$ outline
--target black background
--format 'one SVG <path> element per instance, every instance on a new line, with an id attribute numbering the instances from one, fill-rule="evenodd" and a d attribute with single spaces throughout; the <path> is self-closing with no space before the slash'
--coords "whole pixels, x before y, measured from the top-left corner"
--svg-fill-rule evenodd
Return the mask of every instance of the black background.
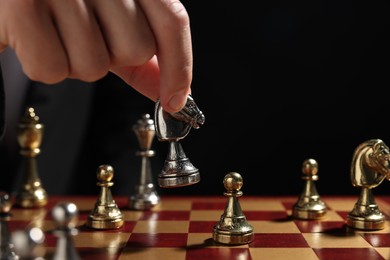
<path id="1" fill-rule="evenodd" d="M 359 188 L 352 186 L 350 179 L 350 166 L 354 149 L 364 141 L 378 138 L 390 145 L 389 104 L 388 100 L 390 44 L 390 9 L 389 2 L 384 0 L 360 1 L 345 0 L 249 1 L 182 0 L 190 16 L 193 43 L 194 65 L 192 91 L 195 101 L 206 117 L 206 123 L 199 129 L 193 129 L 181 143 L 186 154 L 201 174 L 201 181 L 195 185 L 171 189 L 156 188 L 160 194 L 223 195 L 223 178 L 230 171 L 241 173 L 244 181 L 243 192 L 247 195 L 298 195 L 302 192 L 301 168 L 304 160 L 310 158 L 317 160 L 319 167 L 319 179 L 316 183 L 319 195 L 359 194 Z M 64 82 L 59 88 L 36 85 L 27 103 L 35 107 L 46 130 L 42 145 L 42 153 L 37 157 L 40 176 L 49 194 L 63 193 L 72 194 L 97 194 L 96 167 L 102 164 L 111 164 L 115 170 L 113 195 L 130 195 L 139 176 L 140 160 L 135 155 L 139 145 L 131 128 L 142 113 L 154 113 L 154 103 L 126 85 L 116 76 L 110 74 L 95 84 L 94 88 L 74 86 L 75 81 Z M 1 159 L 0 164 L 3 170 L 1 188 L 9 190 L 20 169 L 14 160 Z M 152 147 L 157 154 L 152 159 L 152 170 L 155 183 L 167 153 L 168 144 L 155 140 Z M 374 194 L 390 194 L 390 183 L 386 180 L 374 190 Z M 74 113 L 92 115 L 88 121 L 71 118 Z M 75 128 L 87 124 L 86 132 L 80 135 Z M 76 151 L 70 149 L 69 142 L 77 142 Z M 53 115 L 52 106 L 62 112 Z M 65 161 L 71 155 L 77 158 L 77 162 L 73 159 Z M 85 110 L 78 109 L 82 105 L 89 108 Z M 47 97 L 56 96 L 56 102 Z M 11 160 L 15 165 L 6 165 Z"/>
<path id="2" fill-rule="evenodd" d="M 302 190 L 301 169 L 302 162 L 308 158 L 315 158 L 319 165 L 319 179 L 316 184 L 320 194 L 355 194 L 359 191 L 350 184 L 350 165 L 354 149 L 363 141 L 374 138 L 382 139 L 385 143 L 390 142 L 390 127 L 388 121 L 389 53 L 389 1 L 338 1 L 183 1 L 190 15 L 194 47 L 194 64 L 193 97 L 206 116 L 206 124 L 198 130 L 193 130 L 182 143 L 188 157 L 201 171 L 202 180 L 199 184 L 176 191 L 169 192 L 208 193 L 221 194 L 224 190 L 222 182 L 226 172 L 235 171 L 241 174 L 244 180 L 243 194 L 297 194 Z M 390 194 L 390 183 L 385 180 L 373 193 Z"/>

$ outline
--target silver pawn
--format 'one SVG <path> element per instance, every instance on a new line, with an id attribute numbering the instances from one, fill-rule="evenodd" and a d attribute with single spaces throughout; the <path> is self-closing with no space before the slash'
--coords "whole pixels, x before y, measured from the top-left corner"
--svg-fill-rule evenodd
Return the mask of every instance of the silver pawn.
<path id="1" fill-rule="evenodd" d="M 19 259 L 14 250 L 14 246 L 11 241 L 11 237 L 8 225 L 8 221 L 9 221 L 11 217 L 10 210 L 11 212 L 12 203 L 11 198 L 9 194 L 5 192 L 0 192 L 0 260 L 15 260 Z"/>
<path id="2" fill-rule="evenodd" d="M 302 178 L 305 182 L 304 186 L 303 191 L 299 197 L 297 202 L 293 205 L 292 216 L 298 219 L 320 219 L 326 214 L 327 210 L 325 203 L 321 200 L 316 188 L 314 181 L 318 181 L 318 164 L 316 160 L 312 159 L 308 159 L 303 162 L 302 167 Z"/>
<path id="3" fill-rule="evenodd" d="M 226 206 L 224 212 L 221 216 L 219 223 L 214 225 L 212 238 L 216 242 L 224 244 L 247 244 L 253 241 L 254 235 L 253 227 L 248 223 L 239 203 L 238 198 L 244 193 L 240 190 L 243 184 L 243 180 L 240 174 L 235 172 L 230 172 L 225 176 L 223 181 L 226 191 L 224 195 L 228 197 L 227 205 Z"/>
<path id="4" fill-rule="evenodd" d="M 45 255 L 45 250 L 43 246 L 43 243 L 45 239 L 45 235 L 43 231 L 38 227 L 31 227 L 24 230 L 18 230 L 11 233 L 11 240 L 14 246 L 16 254 L 22 259 L 31 260 L 43 260 Z"/>
<path id="5" fill-rule="evenodd" d="M 135 154 L 141 157 L 141 174 L 139 179 L 139 183 L 135 186 L 135 194 L 130 196 L 128 203 L 130 209 L 142 210 L 146 210 L 150 209 L 155 206 L 159 203 L 160 199 L 155 189 L 152 179 L 152 175 L 150 159 L 152 157 L 156 154 L 154 151 L 150 149 L 155 135 L 155 128 L 154 121 L 151 119 L 149 114 L 144 114 L 140 120 L 133 126 L 133 130 L 137 137 L 140 146 L 140 150 Z"/>
<path id="6" fill-rule="evenodd" d="M 66 260 L 70 259 L 75 260 L 82 260 L 78 253 L 74 245 L 73 236 L 78 235 L 78 229 L 76 228 L 78 216 L 78 210 L 77 206 L 73 203 L 67 202 L 62 202 L 57 204 L 52 208 L 51 212 L 55 225 L 54 233 L 57 237 L 57 243 L 53 258 L 53 260 Z"/>

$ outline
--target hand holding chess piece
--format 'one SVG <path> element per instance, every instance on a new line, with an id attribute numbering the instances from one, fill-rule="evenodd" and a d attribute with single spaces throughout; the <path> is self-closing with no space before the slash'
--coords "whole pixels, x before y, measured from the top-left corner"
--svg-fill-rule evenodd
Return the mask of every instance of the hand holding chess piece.
<path id="1" fill-rule="evenodd" d="M 361 188 L 360 196 L 354 207 L 347 217 L 347 226 L 358 229 L 367 230 L 376 230 L 385 228 L 386 221 L 384 215 L 380 210 L 376 203 L 372 193 L 372 189 L 378 186 L 385 178 L 390 179 L 390 151 L 386 144 L 381 139 L 371 139 L 362 143 L 355 149 L 352 160 L 351 167 L 351 181 L 353 186 Z"/>
<path id="2" fill-rule="evenodd" d="M 40 152 L 39 148 L 41 144 L 44 126 L 39 122 L 39 118 L 35 113 L 34 108 L 28 107 L 18 126 L 18 140 L 20 147 L 20 154 L 26 158 L 26 168 L 24 181 L 16 196 L 16 204 L 25 208 L 40 207 L 47 204 L 47 194 L 41 183 L 38 172 L 36 158 L 35 158 Z"/>
<path id="3" fill-rule="evenodd" d="M 312 159 L 308 159 L 303 162 L 302 167 L 302 178 L 305 182 L 304 186 L 303 191 L 299 197 L 297 202 L 293 205 L 292 216 L 298 219 L 320 219 L 326 214 L 327 210 L 325 203 L 321 200 L 314 182 L 318 180 L 318 164 L 316 160 Z"/>
<path id="4" fill-rule="evenodd" d="M 4 192 L 0 192 L 0 259 L 15 260 L 19 259 L 19 256 L 15 253 L 14 248 L 14 247 L 11 241 L 11 237 L 8 225 L 8 222 L 11 217 L 11 213 L 10 212 L 12 207 L 12 203 L 11 198 L 9 194 Z"/>
<path id="5" fill-rule="evenodd" d="M 214 227 L 212 236 L 214 241 L 223 244 L 228 244 L 232 245 L 245 244 L 249 243 L 253 241 L 254 237 L 253 227 L 248 223 L 239 203 L 238 198 L 243 194 L 241 190 L 243 184 L 243 180 L 240 174 L 235 172 L 231 172 L 225 175 L 223 183 L 225 187 L 226 191 L 224 194 L 228 199 L 224 212 L 221 216 L 220 220 Z"/>
<path id="6" fill-rule="evenodd" d="M 91 228 L 96 229 L 116 229 L 122 227 L 124 223 L 123 216 L 115 201 L 112 196 L 110 188 L 113 184 L 112 179 L 114 175 L 114 169 L 109 165 L 102 165 L 98 167 L 97 173 L 97 177 L 99 181 L 96 185 L 101 187 L 100 193 L 94 208 L 90 213 L 87 220 L 86 225 Z"/>
<path id="7" fill-rule="evenodd" d="M 185 186 L 194 184 L 200 182 L 200 177 L 199 170 L 191 164 L 178 140 L 184 139 L 192 128 L 198 129 L 205 121 L 205 117 L 195 103 L 193 98 L 189 95 L 185 107 L 180 111 L 174 114 L 170 114 L 164 111 L 161 106 L 159 100 L 156 102 L 155 111 L 155 120 L 157 136 L 160 141 L 169 141 L 169 151 L 163 168 L 158 177 L 158 180 L 160 187 L 168 188 Z"/>
<path id="8" fill-rule="evenodd" d="M 140 120 L 133 126 L 133 130 L 137 137 L 140 146 L 140 150 L 136 154 L 142 158 L 141 165 L 141 173 L 138 185 L 136 185 L 135 190 L 135 194 L 129 197 L 129 208 L 139 210 L 146 210 L 150 209 L 155 206 L 159 203 L 160 199 L 154 187 L 152 179 L 152 174 L 150 161 L 150 157 L 154 156 L 154 151 L 150 149 L 155 135 L 155 128 L 154 121 L 151 119 L 149 114 L 144 114 Z"/>

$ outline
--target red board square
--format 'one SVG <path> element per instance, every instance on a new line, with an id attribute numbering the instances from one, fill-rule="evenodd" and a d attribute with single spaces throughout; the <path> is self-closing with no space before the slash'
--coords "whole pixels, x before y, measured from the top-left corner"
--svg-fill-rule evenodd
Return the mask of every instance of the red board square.
<path id="1" fill-rule="evenodd" d="M 250 260 L 252 259 L 248 248 L 234 248 L 224 247 L 221 247 L 217 248 L 201 248 L 187 249 L 186 256 L 186 260 L 194 260 L 199 259 L 206 260 L 218 259 L 241 260 L 241 259 Z"/>
<path id="2" fill-rule="evenodd" d="M 95 248 L 83 247 L 79 247 L 76 249 L 78 253 L 82 260 L 99 260 L 116 259 L 119 257 L 120 253 L 119 249 L 118 251 L 115 255 L 106 248 Z"/>
<path id="3" fill-rule="evenodd" d="M 378 260 L 383 260 L 384 258 L 373 248 L 313 248 L 314 252 L 316 253 L 320 260 L 336 260 L 334 259 L 341 260 L 361 259 Z"/>
<path id="4" fill-rule="evenodd" d="M 303 234 L 284 234 L 280 233 L 282 234 L 255 234 L 253 242 L 249 244 L 249 247 L 270 247 L 274 248 L 285 247 L 291 248 L 292 247 L 309 247 L 308 243 L 306 241 L 302 235 Z"/>
<path id="5" fill-rule="evenodd" d="M 191 221 L 190 224 L 189 229 L 189 233 L 212 233 L 214 225 L 218 222 L 214 221 Z"/>
<path id="6" fill-rule="evenodd" d="M 134 247 L 138 248 L 147 247 L 186 247 L 188 234 L 182 233 L 175 233 L 177 234 L 163 233 L 152 234 L 144 233 L 132 233 L 126 245 L 126 248 L 130 248 Z"/>
<path id="7" fill-rule="evenodd" d="M 189 220 L 190 216 L 190 212 L 188 211 L 157 211 L 155 212 L 151 211 L 147 211 L 143 213 L 143 214 L 140 218 L 140 220 L 147 220 L 151 221 L 166 220 Z"/>
<path id="8" fill-rule="evenodd" d="M 295 221 L 294 221 L 296 225 L 302 233 L 321 233 L 342 234 L 344 235 L 348 233 L 344 222 L 342 221 L 317 221 L 313 220 L 309 221 L 301 220 L 303 221 L 297 220 Z"/>
<path id="9" fill-rule="evenodd" d="M 6 222 L 6 223 L 8 226 L 10 232 L 18 230 L 22 230 L 26 229 L 26 228 L 30 222 L 31 221 L 12 221 L 14 220 L 10 221 Z"/>
<path id="10" fill-rule="evenodd" d="M 383 234 L 378 233 L 374 234 L 375 233 L 371 233 L 369 234 L 361 234 L 363 238 L 367 241 L 374 247 L 390 247 L 390 237 L 388 233 L 381 233 Z"/>

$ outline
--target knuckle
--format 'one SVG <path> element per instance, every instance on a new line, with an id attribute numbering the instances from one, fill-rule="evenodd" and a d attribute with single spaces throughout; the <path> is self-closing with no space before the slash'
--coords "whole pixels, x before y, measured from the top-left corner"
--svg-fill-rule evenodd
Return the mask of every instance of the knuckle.
<path id="1" fill-rule="evenodd" d="M 42 82 L 46 84 L 53 84 L 58 83 L 63 80 L 68 76 L 69 72 L 68 68 L 67 66 L 48 64 L 41 64 L 37 66 L 30 66 L 24 69 L 25 74 L 32 80 Z"/>
<path id="2" fill-rule="evenodd" d="M 170 1 L 167 5 L 171 14 L 171 15 L 167 17 L 168 22 L 171 26 L 180 27 L 185 27 L 189 26 L 189 16 L 183 4 L 179 1 L 175 0 L 176 1 Z"/>
<path id="3" fill-rule="evenodd" d="M 95 64 L 91 64 L 84 66 L 78 66 L 74 68 L 72 68 L 70 77 L 77 79 L 88 82 L 92 82 L 98 80 L 102 78 L 107 74 L 108 70 L 108 64 L 101 64 L 93 63 Z"/>

